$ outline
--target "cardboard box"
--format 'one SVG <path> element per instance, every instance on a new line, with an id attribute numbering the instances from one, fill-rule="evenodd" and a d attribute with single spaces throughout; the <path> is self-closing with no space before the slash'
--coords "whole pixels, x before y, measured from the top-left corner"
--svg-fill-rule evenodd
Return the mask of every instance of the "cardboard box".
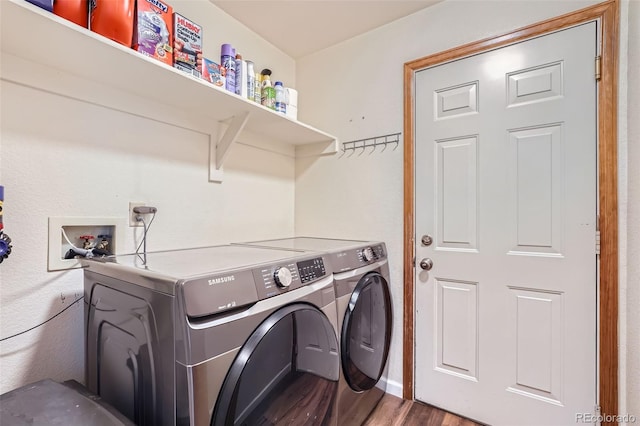
<path id="1" fill-rule="evenodd" d="M 173 21 L 174 27 L 174 67 L 191 74 L 199 78 L 202 74 L 202 27 L 186 18 L 175 12 Z"/>
<path id="2" fill-rule="evenodd" d="M 218 87 L 225 88 L 225 69 L 220 67 L 220 65 L 215 62 L 208 59 L 204 57 L 202 78 Z"/>
<path id="3" fill-rule="evenodd" d="M 160 0 L 138 0 L 137 5 L 136 18 L 134 26 L 134 41 L 133 48 L 141 53 L 161 61 L 171 66 L 173 62 L 172 47 L 172 24 L 173 8 Z"/>

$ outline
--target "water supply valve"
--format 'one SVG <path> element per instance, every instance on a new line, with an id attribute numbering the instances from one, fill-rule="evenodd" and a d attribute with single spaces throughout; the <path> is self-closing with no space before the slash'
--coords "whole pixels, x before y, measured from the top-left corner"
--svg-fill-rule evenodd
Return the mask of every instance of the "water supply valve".
<path id="1" fill-rule="evenodd" d="M 94 247 L 93 252 L 96 255 L 103 256 L 107 256 L 111 254 L 109 247 L 111 241 L 112 235 L 108 234 L 102 234 L 97 236 L 99 240 Z"/>
<path id="2" fill-rule="evenodd" d="M 79 239 L 84 240 L 83 245 L 83 249 L 87 250 L 93 247 L 92 241 L 95 237 L 92 235 L 81 235 L 79 238 Z"/>

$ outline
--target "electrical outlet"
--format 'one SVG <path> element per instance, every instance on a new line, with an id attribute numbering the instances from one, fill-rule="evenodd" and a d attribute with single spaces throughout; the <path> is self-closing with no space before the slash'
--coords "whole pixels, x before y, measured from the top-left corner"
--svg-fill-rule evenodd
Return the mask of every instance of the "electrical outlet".
<path id="1" fill-rule="evenodd" d="M 145 206 L 146 204 L 147 203 L 139 202 L 129 202 L 129 226 L 132 227 L 140 227 L 144 226 L 142 221 L 137 221 L 136 218 L 137 214 L 132 211 L 136 207 Z"/>

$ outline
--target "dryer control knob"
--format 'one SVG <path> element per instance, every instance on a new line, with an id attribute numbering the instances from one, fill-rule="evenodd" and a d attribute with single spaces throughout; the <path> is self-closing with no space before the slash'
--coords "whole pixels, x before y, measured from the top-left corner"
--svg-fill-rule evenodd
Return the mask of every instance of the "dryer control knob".
<path id="1" fill-rule="evenodd" d="M 363 249 L 362 254 L 364 260 L 368 262 L 374 259 L 374 253 L 371 247 L 366 247 L 368 248 Z"/>
<path id="2" fill-rule="evenodd" d="M 276 283 L 279 287 L 289 287 L 292 282 L 292 275 L 290 271 L 287 267 L 280 267 L 275 270 L 274 274 L 274 278 Z"/>

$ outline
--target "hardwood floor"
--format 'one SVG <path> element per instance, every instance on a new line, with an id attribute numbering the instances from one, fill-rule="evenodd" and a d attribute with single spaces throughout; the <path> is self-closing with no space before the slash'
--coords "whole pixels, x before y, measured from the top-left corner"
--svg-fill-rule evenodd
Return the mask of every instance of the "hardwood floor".
<path id="1" fill-rule="evenodd" d="M 243 418 L 241 424 L 254 426 L 293 425 L 297 426 L 331 424 L 333 418 L 336 414 L 335 405 L 333 397 L 337 391 L 338 383 L 334 381 L 326 380 L 312 374 L 301 373 L 296 375 L 291 374 L 284 379 L 273 392 L 268 395 L 273 396 L 264 400 L 254 411 Z"/>
<path id="2" fill-rule="evenodd" d="M 459 417 L 455 415 L 431 406 L 419 402 L 407 401 L 387 393 L 382 399 L 364 424 L 364 426 L 408 426 L 412 425 L 421 426 L 480 426 L 480 424 L 468 419 Z"/>

